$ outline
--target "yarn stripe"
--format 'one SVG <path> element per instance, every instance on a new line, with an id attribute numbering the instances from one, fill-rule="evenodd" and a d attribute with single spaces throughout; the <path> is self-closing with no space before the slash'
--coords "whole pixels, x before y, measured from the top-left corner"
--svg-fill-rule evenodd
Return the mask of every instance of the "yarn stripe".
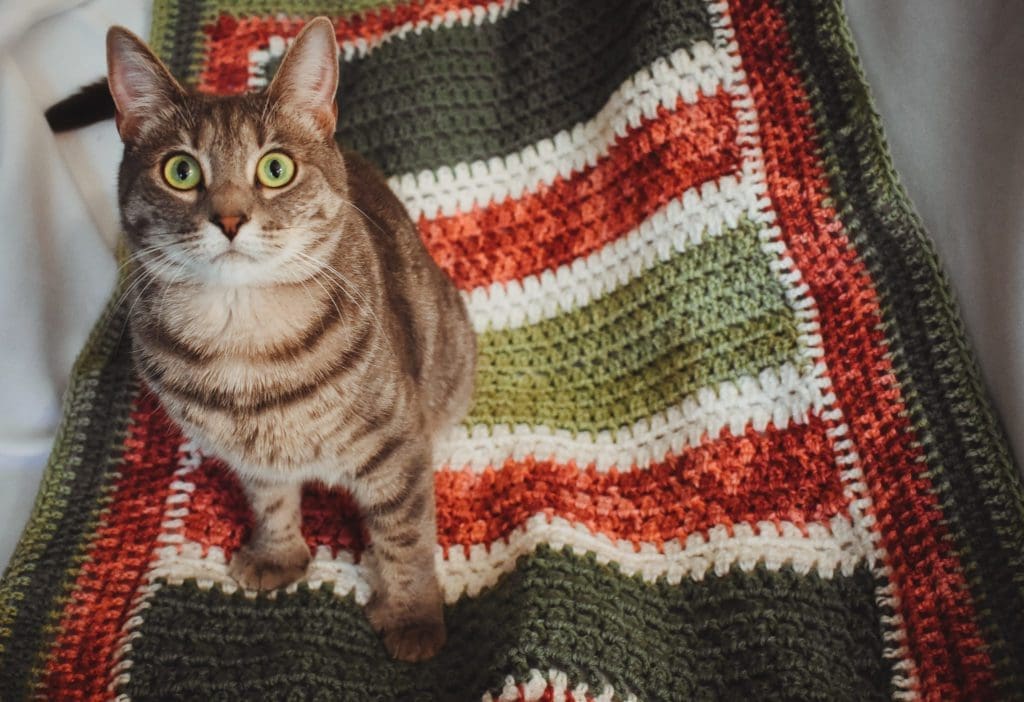
<path id="1" fill-rule="evenodd" d="M 660 108 L 658 118 L 645 121 L 621 140 L 604 159 L 565 180 L 560 179 L 516 200 L 509 200 L 448 217 L 419 220 L 420 233 L 430 253 L 462 290 L 514 280 L 574 261 L 623 236 L 688 189 L 739 171 L 740 161 L 729 95 L 721 92 L 692 104 L 678 103 L 673 113 Z"/>
<path id="2" fill-rule="evenodd" d="M 516 152 L 429 170 L 393 176 L 388 183 L 399 196 L 414 219 L 448 216 L 522 196 L 595 166 L 633 132 L 659 116 L 659 109 L 671 112 L 680 104 L 693 104 L 728 87 L 732 70 L 729 54 L 706 42 L 699 42 L 690 47 L 680 49 L 643 67 L 619 86 L 593 118 L 547 137 Z"/>
<path id="3" fill-rule="evenodd" d="M 124 309 L 110 303 L 95 326 L 76 361 L 65 399 L 61 425 L 41 480 L 39 492 L 28 523 L 0 581 L 0 688 L 13 699 L 27 698 L 39 679 L 45 654 L 52 645 L 64 598 L 74 583 L 98 520 L 99 502 L 114 479 L 127 428 L 130 405 L 135 392 L 126 346 L 121 343 Z M 122 292 L 119 285 L 114 298 Z"/>
<path id="4" fill-rule="evenodd" d="M 609 538 L 635 544 L 645 542 L 659 546 L 720 525 L 785 521 L 800 526 L 812 522 L 823 522 L 845 511 L 847 501 L 822 420 L 813 417 L 808 424 L 722 437 L 676 455 L 664 456 L 648 467 L 605 472 L 573 463 L 561 464 L 530 457 L 481 472 L 441 470 L 435 474 L 438 543 L 448 552 L 483 544 L 489 549 L 535 515 L 561 516 Z M 184 515 L 179 539 L 232 552 L 242 543 L 247 524 L 247 506 L 235 477 L 216 464 L 208 463 L 192 475 L 188 492 L 189 515 Z M 322 489 L 307 489 L 303 505 L 303 530 L 311 547 L 362 549 L 364 541 L 355 506 L 346 494 Z"/>
<path id="5" fill-rule="evenodd" d="M 452 605 L 464 598 L 479 597 L 516 570 L 519 559 L 548 548 L 558 551 L 566 549 L 580 558 L 591 558 L 603 565 L 612 565 L 620 574 L 652 584 L 678 585 L 685 580 L 700 582 L 712 577 L 726 575 L 733 567 L 748 572 L 758 568 L 776 572 L 784 568 L 826 579 L 849 576 L 865 561 L 862 536 L 847 515 L 838 515 L 826 521 L 796 524 L 782 520 L 733 523 L 665 542 L 617 541 L 564 518 L 537 513 L 498 540 L 465 548 L 436 549 L 435 562 L 446 603 Z M 158 548 L 146 580 L 162 586 L 179 586 L 191 580 L 203 588 L 217 587 L 229 595 L 241 590 L 227 570 L 231 554 L 220 546 L 187 540 Z M 372 593 L 368 570 L 352 551 L 337 551 L 322 545 L 316 549 L 308 572 L 303 581 L 274 592 L 272 596 L 293 595 L 303 587 L 319 589 L 328 584 L 336 597 L 353 597 L 358 604 L 365 605 Z M 124 660 L 130 660 L 130 648 Z"/>
<path id="6" fill-rule="evenodd" d="M 806 92 L 797 81 L 784 16 L 774 7 L 757 0 L 736 0 L 730 6 L 744 68 L 750 80 L 752 102 L 763 124 L 787 123 L 787 134 L 761 130 L 770 193 L 788 248 L 818 306 L 825 351 L 839 405 L 847 420 L 878 519 L 885 527 L 878 530 L 891 567 L 899 611 L 908 633 L 908 645 L 920 677 L 920 689 L 935 699 L 977 699 L 991 696 L 991 661 L 985 653 L 962 567 L 952 549 L 942 512 L 893 374 L 875 288 L 842 229 L 836 226 L 836 213 L 824 204 L 828 183 L 813 148 L 815 133 Z M 742 53 L 756 35 L 772 45 L 755 55 Z M 791 188 L 793 181 L 805 184 L 801 189 Z"/>
<path id="7" fill-rule="evenodd" d="M 748 426 L 762 432 L 771 424 L 779 427 L 808 421 L 809 414 L 822 410 L 821 379 L 819 369 L 801 370 L 790 362 L 767 369 L 755 376 L 745 376 L 701 389 L 668 409 L 612 431 L 576 432 L 543 425 L 481 425 L 456 427 L 439 443 L 437 454 L 439 464 L 478 471 L 503 464 L 508 460 L 522 460 L 530 456 L 565 463 L 573 461 L 602 471 L 648 465 L 664 456 L 718 437 L 727 430 L 735 434 L 744 433 Z"/>
<path id="8" fill-rule="evenodd" d="M 756 225 L 745 221 L 733 233 L 705 241 L 698 247 L 657 264 L 644 275 L 582 309 L 517 329 L 487 332 L 479 336 L 476 393 L 466 425 L 542 423 L 576 431 L 613 430 L 663 410 L 702 388 L 783 364 L 798 356 L 798 333 L 792 309 L 762 247 Z"/>
<path id="9" fill-rule="evenodd" d="M 264 2 L 265 12 L 251 8 L 226 8 L 217 16 L 211 18 L 204 28 L 210 46 L 209 55 L 217 57 L 217 61 L 208 63 L 199 74 L 197 88 L 202 91 L 232 94 L 265 87 L 284 53 L 286 42 L 296 36 L 306 21 L 319 15 L 336 16 L 338 8 L 325 3 L 318 7 L 312 3 L 293 3 L 292 11 L 282 14 L 288 2 L 271 5 Z M 342 62 L 363 56 L 387 42 L 404 40 L 407 36 L 457 26 L 470 27 L 497 20 L 516 10 L 526 0 L 421 0 L 417 2 L 391 2 L 389 7 L 350 7 L 345 15 L 333 19 Z"/>
<path id="10" fill-rule="evenodd" d="M 665 205 L 627 234 L 585 256 L 539 274 L 531 274 L 520 280 L 477 287 L 462 294 L 477 332 L 513 329 L 539 322 L 583 307 L 643 275 L 658 263 L 667 261 L 676 254 L 687 251 L 708 239 L 726 234 L 738 227 L 742 219 L 757 221 L 760 217 L 760 195 L 755 184 L 747 179 L 729 175 L 688 190 Z"/>
<path id="11" fill-rule="evenodd" d="M 573 680 L 600 691 L 607 684 L 620 693 L 655 700 L 692 699 L 711 689 L 723 698 L 769 699 L 783 688 L 795 698 L 885 700 L 888 692 L 871 575 L 862 565 L 851 576 L 809 577 L 785 567 L 773 572 L 763 566 L 672 584 L 631 578 L 590 558 L 541 546 L 479 597 L 461 599 L 447 610 L 448 642 L 437 658 L 412 667 L 389 659 L 355 599 L 303 587 L 290 596 L 247 598 L 240 593 L 228 596 L 217 588 L 202 590 L 192 583 L 161 588 L 152 599 L 132 650 L 134 665 L 124 693 L 166 699 L 209 699 L 225 688 L 253 699 L 276 699 L 289 690 L 302 695 L 325 694 L 337 699 L 466 699 L 468 690 L 501 693 L 507 675 L 523 679 L 539 664 L 562 671 Z M 223 650 L 243 646 L 245 652 L 223 657 Z M 331 633 L 346 631 L 343 644 Z"/>
<path id="12" fill-rule="evenodd" d="M 904 398 L 926 455 L 929 473 L 968 578 L 990 657 L 997 668 L 998 694 L 1009 698 L 1024 689 L 1024 585 L 1024 488 L 987 394 L 957 311 L 954 296 L 922 224 L 893 169 L 877 114 L 859 108 L 871 99 L 840 7 L 818 1 L 806 6 L 785 2 L 783 6 L 794 41 L 794 57 L 807 81 L 810 101 L 821 137 L 830 189 L 851 238 L 876 282 L 896 374 L 904 388 L 918 388 Z M 819 30 L 824 25 L 835 29 L 826 35 Z"/>
<path id="13" fill-rule="evenodd" d="M 640 3 L 617 0 L 596 6 L 586 0 L 550 0 L 526 5 L 491 24 L 439 26 L 433 31 L 407 33 L 400 41 L 388 41 L 363 57 L 355 56 L 342 67 L 339 89 L 339 135 L 344 143 L 377 163 L 389 175 L 420 171 L 512 153 L 594 117 L 614 92 L 631 76 L 658 59 L 712 37 L 706 9 L 698 0 L 650 0 Z M 243 91 L 249 82 L 249 56 L 227 54 L 219 42 L 236 43 L 237 20 L 228 17 L 226 27 L 208 26 L 206 42 L 219 76 L 202 80 L 200 88 L 211 92 L 228 93 Z M 286 26 L 268 22 L 253 30 L 239 46 L 269 46 L 272 35 L 286 38 L 299 30 L 299 22 Z M 547 44 L 544 38 L 553 34 L 565 37 L 567 43 Z"/>
<path id="14" fill-rule="evenodd" d="M 245 89 L 240 68 L 254 45 L 258 45 L 267 35 L 259 32 L 261 27 L 278 28 L 292 36 L 298 32 L 305 20 L 320 15 L 329 16 L 334 22 L 340 45 L 350 51 L 364 51 L 392 37 L 400 38 L 409 32 L 432 28 L 439 24 L 470 23 L 477 21 L 480 13 L 488 20 L 494 12 L 493 7 L 507 8 L 519 5 L 519 0 L 362 0 L 346 1 L 343 8 L 326 0 L 319 2 L 268 2 L 264 0 L 228 0 L 224 3 L 196 2 L 180 8 L 155 2 L 150 44 L 179 79 L 202 90 L 212 85 L 225 86 L 221 92 L 239 92 Z M 219 58 L 212 64 L 194 60 L 200 56 Z"/>
<path id="15" fill-rule="evenodd" d="M 166 471 L 154 470 L 156 466 L 174 466 L 180 440 L 151 395 L 143 394 L 136 402 L 115 489 L 110 496 L 111 508 L 101 512 L 99 526 L 63 611 L 56 638 L 46 664 L 42 685 L 43 695 L 46 699 L 89 700 L 105 697 L 113 657 L 121 642 L 121 627 L 151 560 L 152 551 L 163 520 L 164 502 L 171 492 Z"/>

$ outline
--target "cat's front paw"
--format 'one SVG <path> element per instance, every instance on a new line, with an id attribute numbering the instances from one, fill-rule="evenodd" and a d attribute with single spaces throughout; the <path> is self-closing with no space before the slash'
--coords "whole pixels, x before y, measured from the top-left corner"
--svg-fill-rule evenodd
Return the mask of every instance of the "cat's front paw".
<path id="1" fill-rule="evenodd" d="M 275 549 L 261 548 L 247 544 L 235 552 L 229 565 L 229 574 L 242 587 L 251 590 L 270 590 L 289 585 L 305 576 L 311 557 L 308 545 L 303 541 L 292 543 L 284 547 Z"/>
<path id="2" fill-rule="evenodd" d="M 367 614 L 372 626 L 380 635 L 390 655 L 397 660 L 409 662 L 418 662 L 433 658 L 445 644 L 446 634 L 441 606 L 425 608 L 420 613 L 412 613 L 405 607 L 391 605 L 385 600 L 374 599 L 367 606 Z"/>

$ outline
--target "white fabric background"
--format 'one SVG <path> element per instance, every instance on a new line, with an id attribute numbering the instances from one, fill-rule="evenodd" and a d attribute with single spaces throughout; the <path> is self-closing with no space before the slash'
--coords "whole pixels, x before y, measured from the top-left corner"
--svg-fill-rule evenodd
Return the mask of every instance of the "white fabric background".
<path id="1" fill-rule="evenodd" d="M 145 37 L 149 27 L 149 3 L 108 0 L 0 0 L 0 224 L 0 336 L 5 348 L 0 360 L 0 564 L 6 564 L 30 511 L 54 433 L 70 366 L 112 288 L 115 272 L 111 250 L 117 234 L 115 182 L 120 146 L 111 121 L 55 138 L 46 127 L 42 110 L 104 72 L 104 34 L 109 24 L 121 23 Z M 1024 86 L 1019 74 L 1024 62 L 1024 3 L 1014 0 L 847 0 L 847 10 L 890 140 L 895 162 L 951 273 L 984 372 L 1019 455 L 1024 449 L 1024 227 Z"/>

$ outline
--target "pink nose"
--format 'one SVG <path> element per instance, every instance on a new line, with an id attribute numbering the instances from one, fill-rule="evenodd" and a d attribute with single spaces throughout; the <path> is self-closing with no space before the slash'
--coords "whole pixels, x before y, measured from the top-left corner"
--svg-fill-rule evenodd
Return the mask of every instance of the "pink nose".
<path id="1" fill-rule="evenodd" d="M 226 237 L 231 241 L 236 236 L 241 225 L 247 221 L 248 217 L 244 215 L 229 215 L 225 216 L 217 215 L 213 215 L 210 220 L 220 228 Z"/>

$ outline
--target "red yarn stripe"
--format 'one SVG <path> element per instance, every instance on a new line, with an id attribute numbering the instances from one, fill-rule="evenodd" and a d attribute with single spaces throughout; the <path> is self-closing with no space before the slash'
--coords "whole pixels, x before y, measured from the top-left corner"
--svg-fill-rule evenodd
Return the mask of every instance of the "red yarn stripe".
<path id="1" fill-rule="evenodd" d="M 930 700 L 981 700 L 992 696 L 992 667 L 979 632 L 961 564 L 953 551 L 938 499 L 925 472 L 928 468 L 906 417 L 906 407 L 888 359 L 877 294 L 865 266 L 854 251 L 833 210 L 823 204 L 828 185 L 822 166 L 815 153 L 816 135 L 807 98 L 794 62 L 785 20 L 771 3 L 760 0 L 732 0 L 732 14 L 742 58 L 758 111 L 770 194 L 789 251 L 817 303 L 826 355 L 838 401 L 858 447 L 895 586 L 900 598 L 899 610 L 907 626 L 910 652 L 917 664 L 922 698 Z"/>
<path id="2" fill-rule="evenodd" d="M 808 425 L 793 425 L 783 430 L 770 427 L 763 433 L 750 429 L 735 438 L 730 434 L 665 459 L 647 469 L 605 472 L 530 458 L 480 473 L 442 470 L 436 474 L 439 543 L 446 547 L 488 544 L 507 535 L 539 512 L 582 524 L 613 539 L 659 544 L 719 525 L 788 521 L 800 525 L 825 521 L 845 511 L 847 503 L 823 420 L 815 418 Z M 197 486 L 192 495 L 183 533 L 188 540 L 232 551 L 240 545 L 249 522 L 248 510 L 233 477 L 211 461 L 189 479 Z M 311 545 L 357 550 L 363 545 L 354 507 L 345 494 L 310 487 L 304 498 L 304 532 Z"/>
<path id="3" fill-rule="evenodd" d="M 269 36 L 294 37 L 311 17 L 302 18 L 283 16 L 274 18 L 256 17 L 236 17 L 222 13 L 215 22 L 203 28 L 207 43 L 205 55 L 209 58 L 200 75 L 197 87 L 202 92 L 222 94 L 238 94 L 248 90 L 250 53 L 253 49 L 267 46 Z M 495 0 L 418 0 L 389 7 L 385 7 L 362 14 L 333 19 L 338 43 L 360 39 L 374 39 L 407 23 L 433 19 L 452 10 L 470 9 L 491 4 Z"/>
<path id="4" fill-rule="evenodd" d="M 44 698 L 55 700 L 107 700 L 110 696 L 107 687 L 110 682 L 113 657 L 121 641 L 123 625 L 151 558 L 164 516 L 172 473 L 177 467 L 177 451 L 182 439 L 171 426 L 151 395 L 146 394 L 138 400 L 130 418 L 131 426 L 125 444 L 124 459 L 109 506 L 101 516 L 101 524 L 93 538 L 60 623 L 60 632 L 51 651 L 43 680 Z"/>
<path id="5" fill-rule="evenodd" d="M 702 96 L 694 105 L 678 101 L 673 112 L 661 106 L 655 119 L 648 119 L 615 143 L 607 157 L 583 171 L 555 181 L 530 194 L 452 216 L 429 220 L 424 217 L 417 223 L 429 251 L 461 289 L 514 280 L 574 261 L 627 234 L 660 208 L 686 190 L 739 169 L 736 124 L 729 97 L 722 91 L 713 96 Z"/>

